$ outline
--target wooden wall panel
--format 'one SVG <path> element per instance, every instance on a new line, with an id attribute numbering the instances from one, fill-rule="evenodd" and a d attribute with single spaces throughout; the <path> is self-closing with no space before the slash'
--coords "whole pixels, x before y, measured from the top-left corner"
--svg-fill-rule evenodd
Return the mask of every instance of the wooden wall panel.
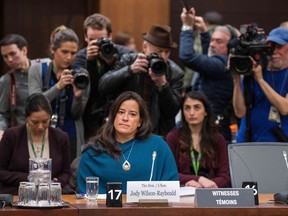
<path id="1" fill-rule="evenodd" d="M 128 31 L 134 34 L 136 39 L 137 47 L 141 51 L 142 38 L 141 36 L 143 32 L 146 32 L 150 26 L 154 23 L 163 24 L 169 24 L 170 0 L 108 0 L 100 0 L 99 5 L 100 11 L 103 15 L 107 16 L 111 19 L 113 31 L 114 35 L 117 31 L 121 31 L 123 30 Z"/>
<path id="2" fill-rule="evenodd" d="M 1 3 L 1 19 L 0 34 L 1 38 L 5 35 L 11 33 L 15 33 L 23 35 L 27 39 L 29 46 L 28 54 L 30 58 L 34 58 L 47 57 L 49 54 L 49 40 L 51 31 L 59 25 L 64 25 L 74 30 L 78 36 L 80 41 L 80 47 L 85 46 L 83 32 L 83 22 L 86 17 L 87 16 L 98 11 L 98 0 L 47 0 L 43 1 L 35 0 L 2 0 Z M 7 69 L 2 61 L 1 63 L 0 75 L 4 73 Z"/>
<path id="3" fill-rule="evenodd" d="M 241 24 L 245 24 L 255 22 L 257 23 L 259 27 L 263 28 L 267 34 L 272 29 L 278 26 L 281 22 L 287 20 L 288 22 L 287 7 L 284 6 L 287 5 L 287 0 L 267 0 L 263 1 L 259 0 L 211 0 L 200 1 L 190 0 L 186 0 L 190 6 L 195 7 L 197 15 L 202 16 L 205 12 L 215 10 L 219 12 L 223 15 L 223 24 L 230 24 L 238 28 L 239 28 Z M 170 0 L 170 25 L 172 28 L 173 37 L 177 41 L 179 41 L 179 34 L 181 26 L 180 14 L 182 10 L 182 6 L 179 0 Z M 178 50 L 173 50 L 171 57 L 180 64 L 178 61 Z"/>

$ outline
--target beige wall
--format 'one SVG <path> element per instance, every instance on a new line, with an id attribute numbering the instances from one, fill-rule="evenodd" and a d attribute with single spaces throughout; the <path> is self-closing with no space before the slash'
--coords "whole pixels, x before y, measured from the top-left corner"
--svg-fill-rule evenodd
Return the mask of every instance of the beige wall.
<path id="1" fill-rule="evenodd" d="M 122 31 L 123 30 L 128 31 L 134 34 L 136 39 L 136 42 L 138 50 L 141 50 L 142 39 L 141 34 L 149 29 L 150 25 L 154 23 L 161 24 L 169 24 L 169 20 L 170 2 L 169 0 L 109 0 L 99 0 L 99 12 L 104 15 L 110 18 L 112 23 L 113 32 L 114 34 L 118 31 Z"/>

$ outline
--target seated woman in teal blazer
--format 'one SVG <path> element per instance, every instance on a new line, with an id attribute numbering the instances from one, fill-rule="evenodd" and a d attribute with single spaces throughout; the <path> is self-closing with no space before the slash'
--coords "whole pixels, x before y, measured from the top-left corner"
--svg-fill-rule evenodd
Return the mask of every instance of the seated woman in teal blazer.
<path id="1" fill-rule="evenodd" d="M 128 91 L 121 93 L 111 106 L 108 120 L 103 126 L 97 135 L 88 145 L 82 154 L 78 169 L 78 186 L 81 193 L 85 193 L 86 189 L 86 185 L 85 180 L 87 176 L 95 176 L 99 177 L 99 194 L 106 193 L 106 188 L 107 182 L 122 182 L 122 192 L 126 194 L 126 185 L 127 181 L 159 181 L 178 180 L 178 173 L 173 155 L 165 141 L 160 137 L 152 134 L 151 124 L 147 108 L 145 102 L 137 93 Z"/>

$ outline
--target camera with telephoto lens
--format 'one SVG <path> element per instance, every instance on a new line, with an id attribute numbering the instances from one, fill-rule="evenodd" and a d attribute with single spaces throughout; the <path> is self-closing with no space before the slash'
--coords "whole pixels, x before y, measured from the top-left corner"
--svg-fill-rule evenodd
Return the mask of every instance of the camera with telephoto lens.
<path id="1" fill-rule="evenodd" d="M 82 68 L 76 68 L 78 69 L 73 69 L 71 72 L 71 73 L 73 76 L 73 82 L 75 86 L 79 89 L 86 89 L 88 87 L 89 83 L 89 78 L 88 71 Z"/>
<path id="2" fill-rule="evenodd" d="M 270 43 L 267 42 L 265 33 L 263 29 L 258 27 L 254 24 L 245 25 L 241 25 L 240 29 L 240 33 L 241 33 L 240 37 L 236 39 L 232 39 L 228 44 L 228 49 L 230 54 L 232 54 L 230 61 L 230 71 L 233 73 L 244 75 L 246 76 L 251 74 L 253 66 L 253 62 L 250 58 L 250 56 L 259 64 L 263 67 L 267 67 L 267 57 L 273 53 L 273 48 Z"/>
<path id="3" fill-rule="evenodd" d="M 157 74 L 158 75 L 162 75 L 166 73 L 167 69 L 167 65 L 163 58 L 157 53 L 151 53 L 151 54 L 147 56 L 147 60 L 149 61 L 149 65 L 148 67 L 152 69 L 153 73 Z"/>
<path id="4" fill-rule="evenodd" d="M 96 45 L 98 46 L 103 56 L 107 58 L 111 58 L 114 57 L 114 54 L 117 53 L 116 47 L 115 49 L 113 42 L 110 39 L 105 37 L 100 37 L 102 38 L 98 38 L 95 44 Z"/>

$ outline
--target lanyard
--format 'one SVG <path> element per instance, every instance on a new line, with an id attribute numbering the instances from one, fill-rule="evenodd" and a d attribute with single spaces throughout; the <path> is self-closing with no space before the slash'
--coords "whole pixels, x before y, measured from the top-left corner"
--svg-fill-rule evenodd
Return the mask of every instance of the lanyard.
<path id="1" fill-rule="evenodd" d="M 192 163 L 195 175 L 197 176 L 198 174 L 200 163 L 201 156 L 201 152 L 199 152 L 197 159 L 198 160 L 196 160 L 194 152 L 194 150 L 191 146 L 191 155 Z"/>
<path id="2" fill-rule="evenodd" d="M 35 157 L 36 158 L 37 158 L 37 154 L 36 154 L 34 146 L 33 141 L 28 125 L 27 124 L 27 129 L 29 141 L 32 148 L 33 153 Z M 43 153 L 45 144 L 45 137 L 46 131 L 45 129 L 42 137 L 42 143 L 40 157 L 41 158 L 43 157 Z"/>

